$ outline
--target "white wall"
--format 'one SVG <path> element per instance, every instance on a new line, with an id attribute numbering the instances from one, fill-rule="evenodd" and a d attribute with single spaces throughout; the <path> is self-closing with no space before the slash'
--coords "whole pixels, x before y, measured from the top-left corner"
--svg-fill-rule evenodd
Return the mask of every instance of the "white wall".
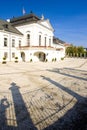
<path id="1" fill-rule="evenodd" d="M 22 43 L 23 46 L 26 46 L 27 45 L 26 36 L 27 32 L 29 32 L 30 36 L 30 45 L 33 46 L 38 46 L 39 44 L 39 36 L 41 33 L 41 45 L 44 46 L 44 37 L 47 37 L 47 46 L 49 46 L 49 38 L 51 38 L 51 44 L 53 41 L 53 32 L 45 27 L 37 23 L 32 23 L 34 24 L 25 25 L 17 27 L 16 27 L 19 31 L 23 33 L 24 35 Z"/>
<path id="2" fill-rule="evenodd" d="M 12 57 L 12 52 L 16 53 L 15 54 L 15 56 L 19 56 L 18 51 L 17 53 L 17 48 L 15 48 L 19 46 L 19 39 L 23 40 L 22 39 L 22 36 L 20 35 L 14 34 L 10 32 L 2 31 L 0 31 L 0 61 L 2 61 L 4 56 L 4 53 L 7 52 L 8 54 L 8 56 L 6 60 L 8 61 L 12 60 L 11 61 L 15 59 L 13 58 Z M 7 45 L 5 48 L 4 43 L 4 38 L 7 38 L 8 40 Z M 12 47 L 12 39 L 15 39 L 15 47 Z"/>
<path id="3" fill-rule="evenodd" d="M 15 56 L 17 56 L 19 61 L 21 61 L 22 60 L 21 55 L 21 51 L 25 53 L 25 61 L 30 61 L 30 59 L 33 59 L 34 61 L 38 61 L 38 58 L 33 54 L 38 51 L 38 52 L 42 51 L 44 51 L 42 52 L 46 54 L 46 59 L 48 59 L 48 61 L 52 61 L 53 58 L 56 58 L 58 60 L 62 57 L 64 57 L 65 53 L 65 47 L 60 44 L 61 45 L 57 45 L 53 43 L 53 38 L 54 34 L 53 33 L 53 29 L 50 24 L 49 21 L 40 21 L 40 23 L 38 22 L 39 23 L 34 23 L 26 25 L 15 27 L 24 35 L 18 35 L 10 32 L 0 31 L 0 60 L 1 62 L 4 55 L 4 52 L 8 52 L 8 56 L 7 61 L 14 61 L 14 58 L 11 57 L 13 51 L 15 54 Z M 19 47 L 19 40 L 23 41 L 21 42 L 21 46 L 27 46 L 27 42 L 26 38 L 27 34 L 30 34 L 30 45 L 31 47 L 34 46 L 39 46 L 39 40 L 39 35 L 41 35 L 41 46 L 45 46 L 45 42 L 44 38 L 46 37 L 47 40 L 46 45 L 47 46 L 49 46 L 49 39 L 51 39 L 51 47 L 53 47 L 53 49 L 49 48 L 46 48 L 42 50 L 41 51 L 40 46 L 39 48 L 37 47 L 37 49 L 32 49 L 34 48 L 27 50 L 29 49 L 20 50 Z M 4 42 L 4 37 L 7 37 L 8 39 L 8 46 L 6 47 L 3 46 Z M 12 42 L 12 39 L 14 38 L 15 40 L 15 47 L 13 47 L 11 46 Z M 56 51 L 56 48 L 62 48 L 64 49 L 60 51 Z"/>

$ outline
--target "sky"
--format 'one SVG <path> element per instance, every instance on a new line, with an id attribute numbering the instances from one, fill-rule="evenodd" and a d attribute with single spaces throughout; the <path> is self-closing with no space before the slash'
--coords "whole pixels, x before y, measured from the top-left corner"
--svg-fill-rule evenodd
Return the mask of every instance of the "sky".
<path id="1" fill-rule="evenodd" d="M 23 7 L 27 15 L 28 14 L 32 11 L 35 15 L 41 17 L 43 13 L 45 19 L 49 19 L 51 24 L 54 29 L 54 36 L 66 42 L 67 43 L 73 44 L 75 46 L 82 46 L 87 48 L 87 0 L 1 0 L 0 3 L 0 19 L 4 19 L 4 20 L 13 18 L 14 17 L 18 17 L 23 15 Z"/>

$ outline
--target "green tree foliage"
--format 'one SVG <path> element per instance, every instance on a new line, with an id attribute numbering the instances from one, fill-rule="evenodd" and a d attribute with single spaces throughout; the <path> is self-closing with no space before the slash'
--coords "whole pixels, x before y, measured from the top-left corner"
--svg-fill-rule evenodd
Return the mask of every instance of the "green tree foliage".
<path id="1" fill-rule="evenodd" d="M 79 56 L 84 54 L 84 48 L 82 46 L 78 46 L 80 47 L 77 47 L 78 53 Z"/>
<path id="2" fill-rule="evenodd" d="M 79 57 L 84 55 L 85 52 L 83 47 L 81 46 L 79 46 L 77 47 L 72 45 L 66 48 L 66 55 L 75 57 L 79 56 Z"/>

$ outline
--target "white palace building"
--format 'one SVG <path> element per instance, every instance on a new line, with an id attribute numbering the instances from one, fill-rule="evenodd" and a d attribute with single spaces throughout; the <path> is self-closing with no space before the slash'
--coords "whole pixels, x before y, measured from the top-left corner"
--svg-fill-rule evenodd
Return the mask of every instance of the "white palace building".
<path id="1" fill-rule="evenodd" d="M 34 61 L 32 62 L 41 61 L 51 61 L 55 60 L 57 61 L 61 59 L 61 58 L 65 56 L 65 43 L 57 38 L 54 37 L 54 30 L 48 19 L 45 20 L 43 16 L 40 18 L 35 15 L 36 14 L 30 13 L 17 18 L 13 18 L 8 20 L 9 21 L 0 20 L 0 62 L 2 62 L 3 57 L 6 57 L 6 61 L 14 61 L 15 57 L 18 57 L 18 61 Z"/>

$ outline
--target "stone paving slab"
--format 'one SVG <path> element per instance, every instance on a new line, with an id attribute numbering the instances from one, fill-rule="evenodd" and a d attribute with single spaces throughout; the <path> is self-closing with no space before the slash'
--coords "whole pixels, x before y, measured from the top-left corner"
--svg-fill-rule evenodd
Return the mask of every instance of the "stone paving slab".
<path id="1" fill-rule="evenodd" d="M 37 63 L 16 63 L 18 64 L 12 63 L 8 63 L 5 65 L 0 64 L 0 130 L 54 130 L 64 130 L 62 129 L 70 130 L 74 130 L 78 124 L 82 123 L 82 127 L 76 129 L 80 130 L 79 129 L 83 130 L 87 129 L 87 125 L 86 127 L 87 121 L 87 116 L 85 116 L 85 120 L 82 120 L 83 115 L 87 115 L 87 109 L 86 111 L 87 105 L 87 59 L 75 59 L 71 58 L 73 59 L 66 59 L 63 61 L 56 62 L 50 63 L 45 63 L 41 62 Z M 77 120 L 79 122 L 76 124 Z"/>

